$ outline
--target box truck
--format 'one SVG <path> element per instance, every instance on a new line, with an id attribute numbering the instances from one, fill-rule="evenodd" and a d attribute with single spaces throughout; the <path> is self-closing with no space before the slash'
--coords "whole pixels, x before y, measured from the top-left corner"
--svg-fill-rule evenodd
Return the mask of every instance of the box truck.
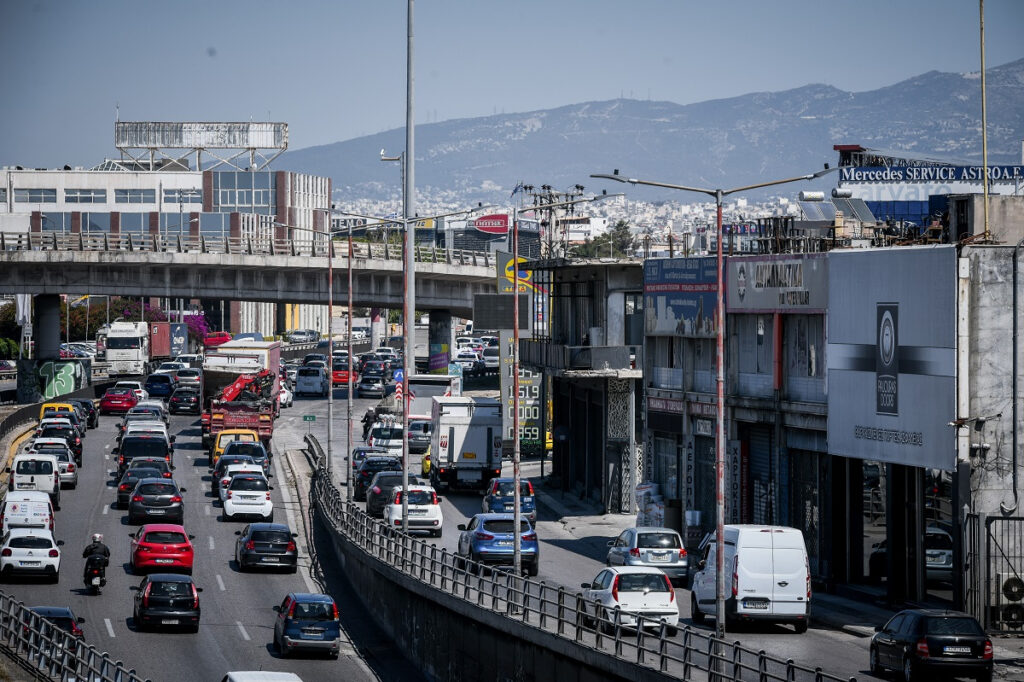
<path id="1" fill-rule="evenodd" d="M 439 489 L 459 488 L 487 489 L 492 479 L 500 476 L 502 464 L 502 422 L 500 401 L 488 398 L 450 397 L 432 397 L 432 418 L 434 430 L 431 436 L 431 464 L 430 473 L 432 484 Z"/>

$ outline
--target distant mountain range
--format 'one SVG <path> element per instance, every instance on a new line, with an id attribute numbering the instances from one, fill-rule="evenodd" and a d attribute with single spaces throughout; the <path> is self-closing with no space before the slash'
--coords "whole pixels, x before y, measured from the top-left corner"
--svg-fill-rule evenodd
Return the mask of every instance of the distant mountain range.
<path id="1" fill-rule="evenodd" d="M 415 177 L 418 194 L 465 203 L 480 201 L 507 203 L 511 188 L 519 182 L 565 189 L 578 183 L 595 190 L 611 186 L 588 175 L 620 168 L 623 174 L 677 184 L 727 188 L 812 172 L 838 160 L 833 144 L 859 144 L 877 149 L 898 150 L 981 163 L 980 74 L 931 72 L 869 92 L 853 93 L 818 83 L 786 91 L 757 93 L 687 105 L 623 99 L 578 104 L 540 111 L 497 115 L 417 125 Z M 286 152 L 278 167 L 332 177 L 336 199 L 391 199 L 402 190 L 396 167 L 376 161 L 382 148 L 394 153 L 406 145 L 403 127 L 369 136 Z M 988 69 L 987 92 L 989 164 L 1021 164 L 1021 141 L 1024 137 L 1024 59 Z M 676 191 L 629 187 L 630 198 L 689 202 L 700 199 Z M 818 186 L 833 186 L 832 177 Z"/>

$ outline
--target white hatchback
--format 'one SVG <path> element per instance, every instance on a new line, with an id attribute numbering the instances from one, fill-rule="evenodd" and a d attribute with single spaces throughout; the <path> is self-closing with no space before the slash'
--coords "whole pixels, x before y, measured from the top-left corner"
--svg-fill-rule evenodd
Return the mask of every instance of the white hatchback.
<path id="1" fill-rule="evenodd" d="M 443 515 L 439 497 L 433 487 L 421 485 L 410 485 L 408 491 L 408 530 L 425 531 L 435 537 L 442 537 Z M 402 487 L 395 487 L 390 494 L 383 512 L 384 523 L 393 528 L 402 528 Z"/>
<path id="2" fill-rule="evenodd" d="M 234 476 L 245 473 L 263 476 L 264 472 L 262 466 L 254 463 L 232 464 L 226 467 L 224 473 L 219 482 L 218 488 L 219 496 L 222 503 L 227 499 L 227 491 Z"/>
<path id="3" fill-rule="evenodd" d="M 61 557 L 59 547 L 64 541 L 55 541 L 50 530 L 38 528 L 12 528 L 4 535 L 0 549 L 0 576 L 6 577 L 15 573 L 41 575 L 48 577 L 54 583 L 58 582 Z"/>
<path id="4" fill-rule="evenodd" d="M 141 382 L 135 381 L 118 381 L 113 388 L 126 388 L 132 390 L 139 401 L 147 400 L 149 396 L 148 392 L 142 386 Z"/>
<path id="5" fill-rule="evenodd" d="M 666 575 L 660 569 L 645 567 L 611 567 L 603 570 L 589 583 L 582 584 L 587 623 L 595 627 L 599 626 L 607 632 L 614 631 L 617 622 L 619 626 L 637 628 L 640 615 L 645 618 L 644 627 L 659 627 L 662 622 L 666 624 L 669 635 L 675 635 L 679 619 L 679 611 L 674 589 Z"/>
<path id="6" fill-rule="evenodd" d="M 272 488 L 262 473 L 254 474 L 239 474 L 234 476 L 224 494 L 223 509 L 224 521 L 230 521 L 239 516 L 255 516 L 266 522 L 273 522 L 274 508 L 271 493 Z"/>

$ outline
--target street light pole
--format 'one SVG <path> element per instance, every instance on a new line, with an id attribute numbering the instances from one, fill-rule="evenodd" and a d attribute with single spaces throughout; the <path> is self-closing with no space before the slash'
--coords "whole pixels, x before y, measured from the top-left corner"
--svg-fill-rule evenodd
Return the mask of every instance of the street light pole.
<path id="1" fill-rule="evenodd" d="M 352 221 L 348 220 L 348 250 L 347 263 L 348 275 L 347 290 L 348 297 L 347 304 L 348 308 L 347 327 L 347 380 L 347 447 L 346 452 L 351 458 L 353 450 L 353 422 L 352 418 L 353 406 L 353 366 L 354 368 L 352 331 L 353 317 L 353 256 Z M 346 501 L 351 502 L 352 496 L 351 480 L 352 476 L 352 466 L 349 462 L 346 468 Z"/>
<path id="2" fill-rule="evenodd" d="M 333 235 L 330 222 L 331 218 L 330 207 L 324 209 L 326 223 L 328 267 L 328 376 L 328 394 L 327 417 L 328 421 L 327 460 L 326 465 L 328 480 L 332 481 L 333 433 L 334 422 L 333 417 L 333 400 L 334 396 L 333 379 L 333 365 L 334 361 L 333 348 Z"/>
<path id="3" fill-rule="evenodd" d="M 824 170 L 811 174 L 779 180 L 760 183 L 726 190 L 701 188 L 628 178 L 619 175 L 618 168 L 611 174 L 591 174 L 591 177 L 638 185 L 645 185 L 706 194 L 714 197 L 716 204 L 717 247 L 716 252 L 717 264 L 716 346 L 717 402 L 716 455 L 716 545 L 716 634 L 720 639 L 725 637 L 725 590 L 724 549 L 725 483 L 724 479 L 725 459 L 724 345 L 725 331 L 724 281 L 723 262 L 722 208 L 724 196 L 748 190 L 800 181 L 816 179 L 831 171 L 826 163 Z"/>

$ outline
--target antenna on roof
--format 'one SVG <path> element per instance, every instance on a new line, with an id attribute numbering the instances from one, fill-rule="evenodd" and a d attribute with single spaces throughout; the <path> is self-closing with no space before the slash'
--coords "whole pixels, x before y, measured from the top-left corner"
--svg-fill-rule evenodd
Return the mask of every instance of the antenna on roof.
<path id="1" fill-rule="evenodd" d="M 119 102 L 115 102 L 115 118 L 118 123 L 119 121 Z"/>

